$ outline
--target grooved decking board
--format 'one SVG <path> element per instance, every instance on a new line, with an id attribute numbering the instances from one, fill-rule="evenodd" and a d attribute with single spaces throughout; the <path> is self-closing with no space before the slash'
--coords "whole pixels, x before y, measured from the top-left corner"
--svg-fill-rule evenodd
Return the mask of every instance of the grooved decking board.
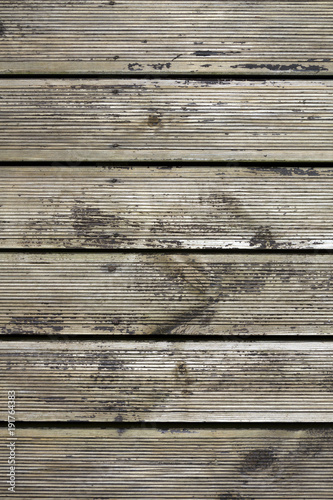
<path id="1" fill-rule="evenodd" d="M 333 346 L 326 342 L 154 342 L 67 342 L 4 342 L 0 344 L 1 387 L 2 391 L 0 417 L 6 420 L 7 392 L 15 389 L 17 410 L 16 419 L 20 421 L 130 421 L 205 422 L 243 421 L 331 422 L 333 415 Z"/>
<path id="2" fill-rule="evenodd" d="M 4 248 L 129 248 L 240 248 L 244 249 L 311 248 L 333 248 L 333 168 L 276 167 L 272 165 L 266 168 L 256 167 L 176 167 L 172 168 L 144 167 L 82 167 L 72 168 L 56 166 L 50 167 L 2 167 L 0 171 L 0 246 Z"/>
<path id="3" fill-rule="evenodd" d="M 9 493 L 7 498 L 32 499 L 48 499 L 69 498 L 74 500 L 91 499 L 127 499 L 238 500 L 304 500 L 330 500 L 333 486 L 333 434 L 331 429 L 306 428 L 282 429 L 248 428 L 212 430 L 174 427 L 157 429 L 97 428 L 93 429 L 71 428 L 31 428 L 17 429 L 17 449 L 18 457 L 16 494 Z M 1 429 L 1 464 L 6 464 L 9 449 L 6 429 Z M 7 473 L 6 466 L 2 465 L 1 469 Z"/>
<path id="4" fill-rule="evenodd" d="M 264 334 L 328 334 L 332 334 L 333 310 L 332 280 L 333 264 L 332 255 L 206 254 L 149 254 L 85 253 L 36 254 L 26 253 L 0 253 L 0 326 L 2 334 L 118 334 Z"/>
<path id="5" fill-rule="evenodd" d="M 193 81 L 129 79 L 1 79 L 0 84 L 0 107 L 1 115 L 0 160 L 24 161 L 43 160 L 55 161 L 142 160 L 150 161 L 165 160 L 265 160 L 333 160 L 333 82 L 329 80 L 235 80 Z"/>
<path id="6" fill-rule="evenodd" d="M 80 0 L 71 1 L 19 0 L 2 0 L 0 11 L 1 26 L 0 39 L 0 73 L 111 73 L 134 74 L 146 73 L 249 74 L 333 74 L 333 62 L 331 49 L 333 42 L 333 7 L 331 1 L 223 1 L 196 1 Z"/>

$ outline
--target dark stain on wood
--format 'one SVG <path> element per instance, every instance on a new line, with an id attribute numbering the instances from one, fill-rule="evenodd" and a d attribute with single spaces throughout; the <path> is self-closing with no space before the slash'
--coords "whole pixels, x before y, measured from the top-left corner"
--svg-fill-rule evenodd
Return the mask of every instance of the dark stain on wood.
<path id="1" fill-rule="evenodd" d="M 249 170 L 255 172 L 256 170 L 259 174 L 264 171 L 269 172 L 273 172 L 281 176 L 291 177 L 295 175 L 304 176 L 314 177 L 318 177 L 322 174 L 314 167 L 274 167 L 274 164 L 269 167 L 248 167 Z"/>
<path id="2" fill-rule="evenodd" d="M 128 65 L 128 70 L 133 72 L 136 71 L 141 71 L 143 70 L 143 66 L 139 63 L 131 63 L 129 64 Z"/>
<path id="3" fill-rule="evenodd" d="M 106 354 L 104 355 L 100 355 L 98 359 L 99 359 L 98 370 L 109 370 L 113 371 L 118 370 L 122 370 L 124 366 L 124 362 L 122 360 L 116 359 L 113 358 Z"/>
<path id="4" fill-rule="evenodd" d="M 2 332 L 4 334 L 18 334 L 22 333 L 27 334 L 42 334 L 44 335 L 60 333 L 64 330 L 64 321 L 61 316 L 61 314 L 47 314 L 43 314 L 14 316 L 9 320 L 8 325 Z"/>
<path id="5" fill-rule="evenodd" d="M 268 226 L 260 226 L 253 237 L 250 240 L 250 246 L 254 246 L 263 249 L 273 249 L 277 247 L 277 243 L 274 239 L 270 229 Z"/>
<path id="6" fill-rule="evenodd" d="M 254 473 L 255 472 L 267 469 L 267 468 L 271 467 L 276 460 L 275 451 L 271 448 L 260 448 L 262 449 L 257 449 L 250 452 L 244 457 L 240 470 L 242 474 Z"/>
<path id="7" fill-rule="evenodd" d="M 152 127 L 159 125 L 161 122 L 161 118 L 157 115 L 149 115 L 148 120 L 148 124 L 151 128 Z"/>
<path id="8" fill-rule="evenodd" d="M 303 66 L 305 65 L 295 63 L 295 64 L 286 65 L 276 64 L 270 64 L 264 63 L 260 64 L 252 63 L 247 63 L 245 64 L 239 64 L 231 66 L 233 68 L 238 69 L 236 68 L 253 69 L 263 69 L 268 70 L 274 72 L 280 71 L 301 72 L 309 72 L 318 73 L 322 71 L 329 71 L 325 66 L 313 65 Z"/>

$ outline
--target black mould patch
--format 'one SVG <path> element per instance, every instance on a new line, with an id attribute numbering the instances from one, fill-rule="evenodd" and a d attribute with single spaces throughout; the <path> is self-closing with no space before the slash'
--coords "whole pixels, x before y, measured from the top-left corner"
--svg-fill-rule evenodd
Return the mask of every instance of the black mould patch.
<path id="1" fill-rule="evenodd" d="M 101 227 L 109 226 L 113 226 L 114 221 L 115 223 L 116 216 L 108 214 L 104 214 L 96 207 L 88 207 L 76 205 L 72 208 L 73 222 L 73 226 L 78 235 L 85 235 L 96 228 Z"/>
<path id="2" fill-rule="evenodd" d="M 241 473 L 251 473 L 267 469 L 272 466 L 275 461 L 276 461 L 276 457 L 273 449 L 269 448 L 262 448 L 251 451 L 245 456 L 241 465 Z"/>
<path id="3" fill-rule="evenodd" d="M 198 57 L 206 57 L 220 55 L 228 55 L 239 54 L 242 52 L 240 51 L 219 51 L 203 50 L 200 50 L 196 51 L 192 54 Z"/>
<path id="4" fill-rule="evenodd" d="M 124 364 L 123 361 L 112 358 L 106 354 L 104 354 L 99 358 L 98 369 L 99 370 L 110 370 L 112 371 L 119 370 L 123 369 Z"/>
<path id="5" fill-rule="evenodd" d="M 327 67 L 316 65 L 312 65 L 306 66 L 299 64 L 282 65 L 278 64 L 261 64 L 247 63 L 245 64 L 239 64 L 230 67 L 234 68 L 255 69 L 263 69 L 273 71 L 284 71 L 307 72 L 313 72 L 317 73 L 321 71 L 328 71 Z"/>
<path id="6" fill-rule="evenodd" d="M 169 62 L 167 63 L 159 63 L 151 64 L 147 65 L 149 66 L 156 70 L 163 70 L 165 66 L 168 70 L 171 66 L 171 63 Z"/>
<path id="7" fill-rule="evenodd" d="M 128 65 L 128 70 L 131 71 L 141 71 L 143 70 L 143 66 L 141 64 L 137 63 L 131 63 L 129 64 Z"/>
<path id="8" fill-rule="evenodd" d="M 268 226 L 260 226 L 253 237 L 250 240 L 250 247 L 254 246 L 258 248 L 265 249 L 272 249 L 277 248 L 277 245 Z"/>
<path id="9" fill-rule="evenodd" d="M 291 177 L 294 175 L 314 177 L 320 176 L 320 172 L 316 169 L 312 167 L 276 167 L 270 166 L 272 167 L 247 167 L 251 171 L 257 171 L 260 173 L 264 171 L 269 173 L 273 172 L 282 176 L 286 176 Z"/>
<path id="10" fill-rule="evenodd" d="M 59 315 L 53 314 L 48 315 L 14 316 L 11 319 L 10 325 L 8 333 L 12 333 L 9 331 L 11 327 L 14 333 L 56 333 L 60 333 L 64 328 L 64 320 Z"/>

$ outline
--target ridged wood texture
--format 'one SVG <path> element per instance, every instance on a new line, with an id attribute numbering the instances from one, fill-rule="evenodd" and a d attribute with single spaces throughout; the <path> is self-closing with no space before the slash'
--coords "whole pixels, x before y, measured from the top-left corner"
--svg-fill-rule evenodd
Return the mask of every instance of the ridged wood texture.
<path id="1" fill-rule="evenodd" d="M 30 167 L 2 167 L 0 171 L 1 192 L 0 199 L 0 247 L 7 248 L 90 248 L 123 249 L 233 248 L 238 249 L 320 248 L 333 249 L 333 168 L 278 167 L 271 165 L 267 167 L 169 167 L 165 168 L 143 167 Z"/>
<path id="2" fill-rule="evenodd" d="M 91 429 L 55 428 L 25 428 L 17 430 L 17 447 L 21 473 L 15 494 L 9 493 L 7 498 L 30 499 L 70 499 L 75 500 L 90 499 L 128 499 L 235 500 L 329 500 L 333 486 L 332 466 L 333 462 L 333 430 L 316 428 L 300 429 L 210 429 L 178 427 L 148 429 L 142 428 L 132 429 L 120 428 L 116 429 L 100 428 Z M 5 429 L 0 429 L 2 446 L 0 446 L 1 470 L 5 475 L 6 469 L 3 465 L 7 460 L 7 438 Z"/>
<path id="3" fill-rule="evenodd" d="M 88 253 L 42 254 L 0 253 L 0 280 L 2 286 L 0 300 L 0 326 L 2 334 L 119 334 L 264 334 L 310 334 L 332 334 L 333 308 L 332 282 L 333 262 L 331 255 L 284 255 L 260 254 L 254 255 L 204 254 L 142 254 Z"/>
<path id="4" fill-rule="evenodd" d="M 282 0 L 264 1 L 197 1 L 81 0 L 70 1 L 32 0 L 2 0 L 0 8 L 1 31 L 0 36 L 0 73 L 65 73 L 138 74 L 142 73 L 173 74 L 292 74 L 329 75 L 333 73 L 333 61 L 331 48 L 333 43 L 333 7 L 331 1 L 288 1 Z"/>
<path id="5" fill-rule="evenodd" d="M 232 80 L 196 81 L 121 79 L 1 79 L 0 83 L 1 115 L 0 160 L 26 161 L 41 160 L 63 161 L 104 160 L 226 160 L 282 160 L 333 160 L 333 82 L 329 80 Z"/>
<path id="6" fill-rule="evenodd" d="M 185 342 L 68 342 L 1 342 L 0 347 L 0 363 L 2 392 L 0 417 L 6 420 L 7 392 L 15 388 L 17 404 L 16 418 L 20 421 L 103 421 L 130 422 L 134 421 L 165 422 L 282 422 L 331 422 L 333 415 L 333 348 L 329 342 Z"/>

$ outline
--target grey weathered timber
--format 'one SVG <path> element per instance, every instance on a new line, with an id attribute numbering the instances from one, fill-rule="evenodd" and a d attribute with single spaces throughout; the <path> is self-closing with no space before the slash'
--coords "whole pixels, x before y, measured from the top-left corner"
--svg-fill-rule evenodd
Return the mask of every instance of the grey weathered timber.
<path id="1" fill-rule="evenodd" d="M 128 334 L 182 334 L 186 335 L 205 334 L 281 334 L 301 334 L 305 335 L 332 334 L 333 308 L 332 280 L 333 260 L 331 255 L 259 254 L 202 254 L 76 253 L 14 253 L 0 253 L 0 326 L 2 334 Z"/>
<path id="2" fill-rule="evenodd" d="M 135 74 L 145 73 L 166 74 L 255 74 L 329 75 L 333 73 L 333 61 L 331 48 L 333 44 L 333 7 L 331 1 L 305 0 L 292 1 L 278 0 L 243 1 L 239 0 L 148 1 L 142 0 L 56 0 L 1 0 L 0 11 L 0 72 L 10 74 L 66 73 Z"/>
<path id="3" fill-rule="evenodd" d="M 52 161 L 145 160 L 149 161 L 168 160 L 220 161 L 251 160 L 302 160 L 333 161 L 333 82 L 329 80 L 204 80 L 90 79 L 0 79 L 0 108 L 1 114 L 0 161 L 22 161 L 45 160 Z"/>
<path id="4" fill-rule="evenodd" d="M 276 167 L 272 164 L 267 167 L 209 167 L 205 166 L 189 167 L 73 167 L 1 167 L 0 172 L 0 247 L 5 248 L 73 248 L 138 249 L 219 248 L 264 249 L 295 248 L 333 248 L 333 168 Z"/>
<path id="5" fill-rule="evenodd" d="M 325 342 L 200 342 L 129 342 L 109 341 L 97 342 L 89 341 L 67 342 L 1 342 L 0 347 L 0 360 L 1 382 L 0 417 L 6 420 L 7 392 L 15 388 L 17 409 L 16 418 L 20 421 L 82 421 L 217 422 L 331 422 L 333 415 L 333 348 L 331 343 Z"/>
<path id="6" fill-rule="evenodd" d="M 305 500 L 330 500 L 333 486 L 333 435 L 330 429 L 311 427 L 299 427 L 288 429 L 243 428 L 213 429 L 177 427 L 142 428 L 79 428 L 67 427 L 17 428 L 18 473 L 16 494 L 8 493 L 7 497 L 21 500 L 54 499 L 90 500 L 95 499 L 176 500 Z M 6 463 L 8 455 L 7 429 L 1 428 L 0 432 L 1 440 L 0 452 L 1 464 Z"/>

